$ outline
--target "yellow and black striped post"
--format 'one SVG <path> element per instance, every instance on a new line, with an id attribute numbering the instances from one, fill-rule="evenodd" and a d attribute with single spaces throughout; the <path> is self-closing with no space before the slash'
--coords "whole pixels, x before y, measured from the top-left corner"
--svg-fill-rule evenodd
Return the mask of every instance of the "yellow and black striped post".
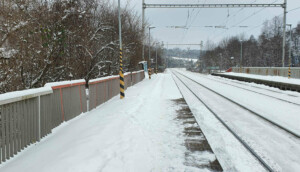
<path id="1" fill-rule="evenodd" d="M 148 71 L 149 79 L 151 79 L 151 68 L 148 68 Z"/>
<path id="2" fill-rule="evenodd" d="M 121 13 L 120 0 L 118 0 L 118 11 L 119 27 L 119 41 L 120 45 L 119 43 L 120 49 L 120 67 L 119 71 L 120 83 L 120 99 L 123 99 L 125 96 L 124 90 L 125 88 L 124 77 L 123 68 L 123 64 L 122 57 L 123 59 L 122 44 L 122 29 L 121 25 L 122 27 L 121 18 Z"/>
<path id="3" fill-rule="evenodd" d="M 125 88 L 124 78 L 123 69 L 123 63 L 122 58 L 123 56 L 122 49 L 120 49 L 120 68 L 119 72 L 120 80 L 120 97 L 122 100 L 125 96 L 124 90 Z"/>

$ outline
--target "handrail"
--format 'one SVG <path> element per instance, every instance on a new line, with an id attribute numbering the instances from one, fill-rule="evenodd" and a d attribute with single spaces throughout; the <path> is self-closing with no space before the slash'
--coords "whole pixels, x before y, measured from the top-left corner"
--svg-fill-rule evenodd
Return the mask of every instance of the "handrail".
<path id="1" fill-rule="evenodd" d="M 24 100 L 49 94 L 53 93 L 53 89 L 52 91 L 51 87 L 43 87 L 41 88 L 31 89 L 27 90 L 11 92 L 2 94 L 0 94 L 0 105 L 8 104 L 11 103 Z"/>
<path id="2" fill-rule="evenodd" d="M 70 87 L 74 86 L 85 85 L 86 83 L 84 79 L 79 79 L 81 80 L 64 81 L 58 82 L 49 83 L 45 84 L 45 87 L 52 87 L 52 89 L 56 89 Z"/>

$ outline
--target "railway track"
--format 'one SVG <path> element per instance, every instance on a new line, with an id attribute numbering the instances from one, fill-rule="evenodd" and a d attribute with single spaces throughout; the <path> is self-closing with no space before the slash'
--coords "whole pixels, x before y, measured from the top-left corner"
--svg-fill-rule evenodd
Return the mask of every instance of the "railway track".
<path id="1" fill-rule="evenodd" d="M 250 89 L 245 88 L 231 84 L 230 84 L 226 82 L 222 82 L 222 81 L 210 78 L 201 76 L 198 76 L 209 80 L 210 80 L 221 83 L 227 85 L 229 85 L 233 87 L 245 90 L 251 92 L 265 96 L 271 98 L 276 99 L 283 102 L 293 104 L 299 106 L 300 106 L 300 103 L 297 103 L 283 99 L 277 97 L 262 93 L 255 91 L 254 91 Z M 254 88 L 258 88 L 260 87 L 256 87 Z M 281 92 L 276 92 L 279 93 Z M 267 90 L 266 88 L 265 90 Z M 270 91 L 269 89 L 268 91 Z"/>
<path id="2" fill-rule="evenodd" d="M 281 94 L 287 95 L 293 97 L 300 97 L 298 96 L 282 92 L 282 90 L 280 91 L 278 91 L 270 89 L 260 87 L 256 86 L 250 86 L 251 87 L 262 90 L 264 90 L 276 93 Z M 227 80 L 228 82 L 228 79 L 232 82 L 237 84 L 242 85 L 249 86 L 249 85 L 245 83 L 244 83 L 241 81 L 237 81 L 232 79 L 226 78 L 221 77 L 219 78 L 225 81 Z M 267 86 L 266 84 L 265 86 Z"/>
<path id="3" fill-rule="evenodd" d="M 262 165 L 266 170 L 271 171 L 275 171 L 271 168 L 279 169 L 274 167 L 274 162 L 281 164 L 281 168 L 285 168 L 291 164 L 285 164 L 279 159 L 276 157 L 284 156 L 284 154 L 293 156 L 287 158 L 292 161 L 299 158 L 300 153 L 299 144 L 299 134 L 291 132 L 287 129 L 264 118 L 253 113 L 253 111 L 237 103 L 207 87 L 188 77 L 176 71 L 172 70 L 173 77 L 183 86 L 193 94 L 223 125 Z M 218 103 L 227 102 L 229 106 L 225 108 L 230 109 L 235 109 L 233 110 L 227 110 L 229 111 L 226 115 L 221 112 L 223 111 L 215 108 L 221 105 L 214 105 L 210 102 L 216 102 L 219 98 L 222 101 Z M 209 95 L 214 95 L 212 101 L 207 101 Z M 264 150 L 262 153 L 260 147 L 264 144 Z M 287 147 L 283 149 L 285 150 L 275 151 L 282 147 Z M 278 142 L 277 140 L 285 140 L 285 143 Z M 269 136 L 271 136 L 271 139 L 261 139 Z M 279 144 L 273 145 L 273 144 L 275 140 Z M 247 122 L 247 127 L 242 126 Z M 233 114 L 242 114 L 238 116 Z M 248 132 L 250 128 L 251 132 L 249 134 Z M 256 152 L 257 148 L 260 151 Z M 258 138 L 260 141 L 256 142 Z M 204 92 L 200 91 L 198 90 L 203 90 Z M 237 117 L 232 119 L 231 117 Z M 251 121 L 247 121 L 248 118 Z M 270 158 L 273 159 L 270 162 Z M 272 166 L 268 165 L 272 163 Z"/>
<path id="4" fill-rule="evenodd" d="M 298 138 L 300 138 L 300 136 L 299 134 L 292 131 L 271 120 L 270 120 L 262 115 L 254 111 L 239 103 L 219 93 L 207 87 L 191 78 L 187 76 L 182 74 L 179 72 L 176 71 L 174 72 L 190 80 L 204 88 L 216 94 L 237 105 L 247 111 L 248 111 L 253 114 L 262 119 L 283 130 L 289 134 L 290 134 Z"/>
<path id="5" fill-rule="evenodd" d="M 270 172 L 274 172 L 274 170 L 258 155 L 242 138 L 228 125 L 227 125 L 225 121 L 221 119 L 217 113 L 213 110 L 198 96 L 197 95 L 182 79 L 172 71 L 173 75 L 177 77 L 177 78 L 192 94 L 208 109 L 222 124 L 241 144 L 259 161 L 266 170 Z M 178 88 L 180 88 L 179 87 L 176 82 L 175 82 Z"/>

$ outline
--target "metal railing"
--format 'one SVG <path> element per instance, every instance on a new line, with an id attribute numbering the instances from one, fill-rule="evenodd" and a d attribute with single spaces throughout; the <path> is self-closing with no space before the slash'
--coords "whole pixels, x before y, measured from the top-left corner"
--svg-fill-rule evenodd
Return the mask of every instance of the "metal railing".
<path id="1" fill-rule="evenodd" d="M 16 154 L 29 145 L 40 140 L 43 133 L 41 132 L 42 127 L 46 128 L 41 121 L 45 114 L 42 104 L 46 104 L 46 100 L 45 97 L 47 97 L 53 93 L 52 89 L 50 87 L 46 88 L 36 89 L 31 90 L 8 93 L 0 95 L 0 163 L 5 161 Z"/>
<path id="2" fill-rule="evenodd" d="M 120 89 L 119 84 L 119 76 L 113 76 L 111 77 L 106 77 L 98 79 L 92 80 L 89 83 L 89 110 L 93 109 L 112 98 L 113 97 L 119 94 Z M 125 73 L 124 78 L 125 85 L 125 89 L 141 81 L 145 78 L 144 72 L 143 70 L 141 71 L 129 73 Z"/>
<path id="3" fill-rule="evenodd" d="M 95 108 L 115 96 L 119 94 L 119 76 L 112 76 L 89 81 L 89 109 L 88 109 L 85 80 L 67 81 L 47 84 L 42 88 L 8 93 L 0 95 L 0 163 L 6 161 L 31 144 L 40 141 L 40 139 L 51 133 L 52 129 L 56 127 L 65 121 L 67 121 L 91 109 Z M 127 73 L 125 75 L 125 89 L 141 81 L 145 78 L 144 71 L 137 71 L 139 72 Z"/>

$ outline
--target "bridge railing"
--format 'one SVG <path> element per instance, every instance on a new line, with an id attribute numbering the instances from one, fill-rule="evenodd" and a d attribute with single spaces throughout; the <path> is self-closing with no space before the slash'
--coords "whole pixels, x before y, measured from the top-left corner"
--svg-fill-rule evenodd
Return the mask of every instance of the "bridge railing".
<path id="1" fill-rule="evenodd" d="M 91 80 L 89 83 L 89 110 L 93 109 L 117 95 L 120 93 L 120 89 L 119 76 L 111 76 L 109 77 L 105 77 L 97 79 Z M 125 85 L 125 89 L 141 81 L 145 78 L 144 71 L 137 71 L 139 72 L 125 73 L 124 78 Z"/>
<path id="2" fill-rule="evenodd" d="M 42 125 L 41 120 L 44 116 L 44 110 L 42 104 L 47 104 L 47 97 L 53 93 L 52 89 L 49 87 L 42 88 L 29 90 L 13 92 L 0 95 L 0 153 L 0 163 L 13 156 L 26 147 L 32 143 L 39 141 L 41 137 L 41 129 Z"/>
<path id="3" fill-rule="evenodd" d="M 67 81 L 47 84 L 42 88 L 20 91 L 13 92 L 0 95 L 0 163 L 6 161 L 31 144 L 37 142 L 50 133 L 56 127 L 65 121 L 67 121 L 83 113 L 88 111 L 86 89 L 84 80 L 77 80 L 75 81 Z M 111 76 L 90 81 L 89 86 L 89 107 L 92 109 L 114 97 L 119 94 L 120 89 L 119 78 L 118 76 Z M 133 74 L 129 73 L 125 75 L 125 83 L 128 87 L 144 79 L 144 71 L 140 71 Z"/>

